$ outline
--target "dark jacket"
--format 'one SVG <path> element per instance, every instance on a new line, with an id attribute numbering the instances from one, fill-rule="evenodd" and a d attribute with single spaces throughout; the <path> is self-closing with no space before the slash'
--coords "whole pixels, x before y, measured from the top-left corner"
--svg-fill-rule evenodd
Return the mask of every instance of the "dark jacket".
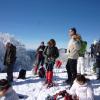
<path id="1" fill-rule="evenodd" d="M 43 55 L 43 52 L 45 48 L 44 44 L 43 46 L 39 46 L 37 50 L 36 51 L 36 55 L 39 54 L 39 55 Z"/>
<path id="2" fill-rule="evenodd" d="M 47 46 L 44 51 L 45 63 L 49 63 L 48 62 L 49 59 L 53 59 L 55 61 L 58 56 L 59 58 L 59 52 L 57 47 L 51 47 Z"/>
<path id="3" fill-rule="evenodd" d="M 15 63 L 16 59 L 16 47 L 15 46 L 11 44 L 11 46 L 10 47 L 6 49 L 6 51 L 4 59 L 4 65 Z"/>
<path id="4" fill-rule="evenodd" d="M 95 52 L 96 60 L 97 58 L 100 62 L 100 42 L 98 42 L 95 46 Z"/>

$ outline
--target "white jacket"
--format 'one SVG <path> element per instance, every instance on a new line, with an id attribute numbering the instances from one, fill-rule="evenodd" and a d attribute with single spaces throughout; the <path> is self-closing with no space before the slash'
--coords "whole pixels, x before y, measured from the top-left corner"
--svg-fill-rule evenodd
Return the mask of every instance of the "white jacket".
<path id="1" fill-rule="evenodd" d="M 83 84 L 85 85 L 79 85 L 75 79 L 73 86 L 72 84 L 72 86 L 70 90 L 70 94 L 74 96 L 75 95 L 77 95 L 79 98 L 79 100 L 94 100 L 94 97 L 93 90 L 90 84 L 88 83 Z"/>
<path id="2" fill-rule="evenodd" d="M 16 92 L 11 88 L 9 88 L 5 95 L 6 96 L 0 97 L 0 100 L 19 100 L 19 98 Z"/>
<path id="3" fill-rule="evenodd" d="M 78 59 L 78 55 L 79 57 L 78 52 L 80 48 L 80 43 L 79 42 L 74 40 L 74 39 L 71 38 L 68 44 L 67 52 L 68 58 L 73 59 Z M 73 44 L 74 48 L 72 48 L 74 49 L 70 48 Z"/>

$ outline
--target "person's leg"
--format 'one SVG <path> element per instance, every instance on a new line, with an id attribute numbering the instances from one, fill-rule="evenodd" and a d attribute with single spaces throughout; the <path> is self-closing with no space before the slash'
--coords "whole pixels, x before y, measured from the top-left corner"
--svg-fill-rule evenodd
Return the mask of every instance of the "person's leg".
<path id="1" fill-rule="evenodd" d="M 100 79 L 100 60 L 97 59 L 96 62 L 96 67 L 97 79 Z"/>
<path id="2" fill-rule="evenodd" d="M 36 64 L 36 65 L 34 69 L 34 74 L 37 74 L 38 69 L 41 61 L 41 60 L 37 55 Z"/>
<path id="3" fill-rule="evenodd" d="M 7 64 L 7 80 L 10 82 L 14 81 L 13 80 L 13 68 L 14 64 Z"/>
<path id="4" fill-rule="evenodd" d="M 73 81 L 71 81 L 72 83 L 75 79 L 77 75 L 77 60 L 73 59 L 72 59 L 70 63 L 70 68 L 72 76 L 71 80 Z"/>
<path id="5" fill-rule="evenodd" d="M 44 57 L 42 57 L 41 60 L 41 65 L 43 68 L 44 62 Z"/>
<path id="6" fill-rule="evenodd" d="M 85 73 L 85 62 L 83 57 L 81 57 L 80 61 L 81 59 L 81 74 L 84 75 Z"/>
<path id="7" fill-rule="evenodd" d="M 71 82 L 72 76 L 70 66 L 71 59 L 68 59 L 68 61 L 66 67 L 67 72 L 68 76 L 68 80 L 67 78 L 66 82 Z"/>
<path id="8" fill-rule="evenodd" d="M 45 83 L 43 84 L 47 84 L 48 82 L 48 74 L 49 72 L 48 63 L 45 63 L 46 74 Z"/>
<path id="9" fill-rule="evenodd" d="M 49 62 L 48 67 L 48 84 L 51 84 L 52 83 L 53 75 L 53 70 L 54 62 Z"/>
<path id="10" fill-rule="evenodd" d="M 96 68 L 97 79 L 100 79 L 100 68 Z"/>
<path id="11" fill-rule="evenodd" d="M 80 58 L 79 56 L 77 63 L 77 74 L 80 74 L 81 72 L 81 67 Z"/>

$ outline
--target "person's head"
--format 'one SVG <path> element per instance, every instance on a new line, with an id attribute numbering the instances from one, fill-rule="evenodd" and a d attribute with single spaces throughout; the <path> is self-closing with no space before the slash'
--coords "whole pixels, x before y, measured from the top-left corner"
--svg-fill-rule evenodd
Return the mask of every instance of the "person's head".
<path id="1" fill-rule="evenodd" d="M 49 40 L 47 43 L 47 47 L 48 45 L 50 48 L 51 44 Z"/>
<path id="2" fill-rule="evenodd" d="M 56 41 L 54 39 L 50 39 L 50 41 L 48 42 L 51 47 L 55 46 L 56 45 Z"/>
<path id="3" fill-rule="evenodd" d="M 42 41 L 41 44 L 42 47 L 44 45 L 44 41 Z"/>
<path id="4" fill-rule="evenodd" d="M 5 79 L 1 79 L 0 82 L 0 96 L 4 96 L 6 92 L 11 86 L 7 80 Z"/>
<path id="5" fill-rule="evenodd" d="M 72 37 L 72 36 L 77 34 L 76 28 L 72 27 L 74 28 L 70 28 L 68 33 L 69 33 L 70 36 Z"/>
<path id="6" fill-rule="evenodd" d="M 11 43 L 9 42 L 6 43 L 6 48 L 10 48 L 11 47 Z"/>
<path id="7" fill-rule="evenodd" d="M 87 80 L 84 75 L 80 75 L 82 74 L 78 75 L 77 74 L 76 81 L 81 85 L 85 84 Z"/>

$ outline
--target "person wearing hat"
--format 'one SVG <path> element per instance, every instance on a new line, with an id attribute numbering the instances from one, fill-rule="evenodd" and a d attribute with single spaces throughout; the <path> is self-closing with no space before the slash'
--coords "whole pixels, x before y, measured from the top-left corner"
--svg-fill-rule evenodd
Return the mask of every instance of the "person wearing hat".
<path id="1" fill-rule="evenodd" d="M 6 51 L 4 59 L 4 64 L 6 67 L 7 75 L 7 79 L 9 82 L 13 82 L 13 69 L 16 59 L 16 48 L 12 43 L 8 42 L 7 41 L 6 47 Z"/>
<path id="2" fill-rule="evenodd" d="M 38 70 L 40 64 L 43 68 L 44 63 L 44 59 L 43 52 L 45 48 L 44 42 L 41 42 L 40 46 L 37 48 L 36 53 L 36 65 L 34 70 L 35 74 L 37 74 L 37 70 Z"/>
<path id="3" fill-rule="evenodd" d="M 80 44 L 79 41 L 80 41 L 79 37 L 75 28 L 70 28 L 69 31 L 70 40 L 68 44 L 67 53 L 68 59 L 66 67 L 67 72 L 68 76 L 68 79 L 63 82 L 69 84 L 71 85 L 76 77 L 77 73 L 77 66 L 78 52 L 80 48 Z"/>
<path id="4" fill-rule="evenodd" d="M 9 83 L 6 79 L 1 79 L 0 82 L 0 100 L 19 100 L 19 98 L 17 94 L 13 89 Z"/>

